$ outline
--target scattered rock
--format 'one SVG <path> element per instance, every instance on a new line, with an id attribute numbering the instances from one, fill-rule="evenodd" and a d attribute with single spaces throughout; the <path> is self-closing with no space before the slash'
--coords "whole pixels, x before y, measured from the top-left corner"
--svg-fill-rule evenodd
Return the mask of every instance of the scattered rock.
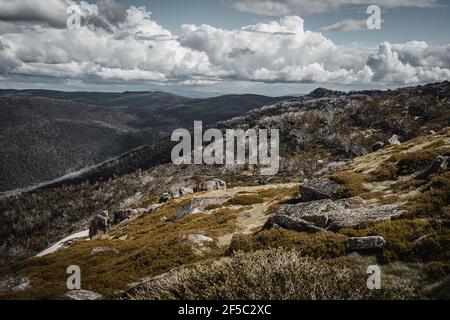
<path id="1" fill-rule="evenodd" d="M 327 229 L 333 231 L 339 230 L 343 228 L 355 226 L 364 222 L 369 221 L 380 221 L 389 220 L 394 217 L 400 216 L 404 211 L 400 204 L 391 204 L 389 205 L 365 205 L 361 207 L 352 209 L 347 209 L 341 212 L 338 212 L 330 217 L 330 223 Z"/>
<path id="2" fill-rule="evenodd" d="M 384 143 L 379 141 L 372 145 L 372 151 L 375 152 L 383 148 L 385 145 Z"/>
<path id="3" fill-rule="evenodd" d="M 412 245 L 415 246 L 419 244 L 424 240 L 430 237 L 431 235 L 432 234 L 428 234 L 423 236 L 422 236 L 417 239 L 413 241 Z"/>
<path id="4" fill-rule="evenodd" d="M 109 252 L 119 253 L 120 252 L 116 249 L 108 247 L 95 247 L 90 251 L 90 255 L 96 255 L 100 253 Z"/>
<path id="5" fill-rule="evenodd" d="M 137 213 L 132 211 L 133 210 L 121 210 L 114 212 L 113 223 L 115 225 L 119 224 L 124 221 L 127 220 L 128 220 L 137 215 Z"/>
<path id="6" fill-rule="evenodd" d="M 85 290 L 74 290 L 67 292 L 65 295 L 69 298 L 73 300 L 97 300 L 102 298 L 102 295 L 99 294 L 91 291 Z"/>
<path id="7" fill-rule="evenodd" d="M 371 221 L 386 220 L 396 216 L 400 215 L 403 211 L 399 205 L 370 205 L 365 201 L 358 197 L 345 199 L 334 201 L 328 199 L 295 204 L 287 204 L 280 206 L 274 216 L 269 219 L 266 225 L 266 228 L 280 227 L 286 229 L 294 230 L 302 232 L 314 232 L 327 230 L 334 231 L 347 227 L 354 226 L 366 221 Z"/>
<path id="8" fill-rule="evenodd" d="M 172 198 L 173 200 L 173 195 L 171 193 L 167 192 L 163 193 L 159 199 L 159 202 L 160 204 L 165 203 L 171 200 Z"/>
<path id="9" fill-rule="evenodd" d="M 194 193 L 194 189 L 187 187 L 182 187 L 163 193 L 160 198 L 159 201 L 159 203 L 165 203 L 175 198 L 178 198 L 182 196 Z"/>
<path id="10" fill-rule="evenodd" d="M 218 205 L 222 204 L 230 199 L 230 197 L 226 196 L 228 197 L 214 197 L 200 198 L 194 199 L 187 204 L 182 207 L 174 216 L 172 219 L 173 221 L 177 221 L 186 216 L 187 215 L 200 212 L 204 210 L 207 206 L 214 205 Z"/>
<path id="11" fill-rule="evenodd" d="M 314 225 L 314 224 L 305 220 L 294 216 L 280 215 L 276 215 L 268 219 L 266 224 L 266 228 L 272 228 L 276 229 L 281 228 L 289 230 L 292 230 L 300 232 L 308 232 L 312 233 L 321 231 L 325 231 L 325 229 Z"/>
<path id="12" fill-rule="evenodd" d="M 430 175 L 447 171 L 450 167 L 450 157 L 446 156 L 439 156 L 429 165 L 416 176 L 415 179 L 422 180 L 426 180 L 428 179 Z"/>
<path id="13" fill-rule="evenodd" d="M 386 243 L 384 239 L 380 236 L 368 236 L 366 237 L 352 237 L 348 238 L 347 246 L 347 250 L 350 251 L 357 251 L 364 250 L 379 249 L 383 247 Z"/>
<path id="14" fill-rule="evenodd" d="M 331 199 L 335 200 L 339 198 L 338 187 L 339 189 L 339 184 L 329 179 L 314 179 L 316 180 L 305 181 L 301 186 L 301 195 L 302 201 L 307 202 L 325 199 Z"/>
<path id="15" fill-rule="evenodd" d="M 226 190 L 226 182 L 222 180 L 218 179 L 213 179 L 211 180 L 205 181 L 199 184 L 195 189 L 196 192 L 207 191 L 222 190 Z"/>
<path id="16" fill-rule="evenodd" d="M 401 143 L 400 139 L 398 135 L 394 134 L 389 140 L 388 138 L 388 143 L 391 145 L 397 145 L 401 144 Z"/>
<path id="17" fill-rule="evenodd" d="M 146 209 L 145 210 L 142 214 L 145 215 L 147 215 L 152 213 L 156 211 L 160 208 L 161 208 L 163 204 L 156 204 L 152 205 Z"/>
<path id="18" fill-rule="evenodd" d="M 186 187 L 182 187 L 180 188 L 179 188 L 178 192 L 180 196 L 182 196 L 194 193 L 194 192 L 193 188 Z"/>
<path id="19" fill-rule="evenodd" d="M 14 292 L 23 291 L 29 289 L 31 286 L 31 282 L 28 277 L 16 276 L 6 276 L 8 277 L 1 278 L 0 281 L 0 295 L 2 295 Z"/>
<path id="20" fill-rule="evenodd" d="M 317 173 L 317 175 L 321 176 L 329 174 L 332 174 L 336 172 L 345 166 L 346 162 L 344 161 L 338 161 L 336 162 L 332 162 L 330 163 L 324 168 Z"/>
<path id="21" fill-rule="evenodd" d="M 109 216 L 107 211 L 105 211 L 101 213 L 96 215 L 91 222 L 89 229 L 89 237 L 92 238 L 97 235 L 99 235 L 103 234 L 107 232 L 109 228 Z"/>
<path id="22" fill-rule="evenodd" d="M 205 242 L 212 242 L 215 240 L 211 238 L 201 234 L 191 234 L 187 236 L 186 235 L 185 239 L 188 243 L 194 246 L 199 247 L 203 247 Z"/>

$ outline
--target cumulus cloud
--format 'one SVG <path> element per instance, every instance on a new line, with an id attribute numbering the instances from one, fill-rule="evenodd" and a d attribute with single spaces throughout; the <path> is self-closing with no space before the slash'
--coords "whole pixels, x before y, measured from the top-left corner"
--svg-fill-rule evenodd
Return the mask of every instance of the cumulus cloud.
<path id="1" fill-rule="evenodd" d="M 336 11 L 363 6 L 378 5 L 384 8 L 411 7 L 420 7 L 418 8 L 432 7 L 438 4 L 440 0 L 317 0 L 313 1 L 307 0 L 229 0 L 228 2 L 231 6 L 240 11 L 253 13 L 261 15 L 274 16 L 279 16 L 296 14 L 300 15 Z"/>
<path id="2" fill-rule="evenodd" d="M 224 71 L 224 75 L 234 79 L 244 79 L 258 81 L 285 81 L 308 82 L 335 81 L 346 83 L 357 81 L 356 75 L 347 69 L 346 50 L 340 50 L 332 41 L 317 33 L 304 30 L 304 22 L 299 16 L 288 16 L 275 21 L 248 26 L 235 30 L 225 30 L 206 25 L 197 26 L 193 25 L 182 25 L 183 33 L 179 40 L 183 46 L 205 53 L 213 65 Z M 358 68 L 362 68 L 366 60 L 362 58 L 353 57 L 352 65 Z"/>
<path id="3" fill-rule="evenodd" d="M 366 30 L 367 28 L 367 21 L 365 20 L 360 20 L 346 19 L 342 21 L 340 21 L 332 25 L 321 28 L 322 33 L 323 32 L 344 32 L 353 31 Z"/>
<path id="4" fill-rule="evenodd" d="M 108 0 L 95 5 L 84 2 L 79 2 L 79 11 L 86 15 L 85 22 L 80 29 L 70 30 L 66 28 L 48 27 L 48 19 L 42 22 L 44 26 L 31 28 L 25 32 L 13 32 L 3 34 L 3 42 L 9 43 L 8 47 L 1 49 L 1 58 L 3 63 L 8 58 L 8 66 L 14 65 L 13 69 L 2 67 L 1 72 L 13 72 L 18 74 L 61 77 L 68 78 L 90 78 L 107 79 L 127 81 L 131 80 L 164 82 L 179 78 L 188 77 L 192 74 L 214 75 L 213 67 L 205 54 L 182 46 L 170 32 L 151 19 L 151 14 L 143 8 L 130 7 L 123 12 L 123 8 Z M 14 58 L 14 64 L 10 60 Z M 100 25 L 99 21 L 105 22 Z M 23 2 L 28 5 L 27 1 Z"/>
<path id="5" fill-rule="evenodd" d="M 408 83 L 431 82 L 440 81 L 444 79 L 450 79 L 450 71 L 447 57 L 450 52 L 450 46 L 430 46 L 424 42 L 413 41 L 405 44 L 391 44 L 388 42 L 384 42 L 378 47 L 378 52 L 370 56 L 367 65 L 373 72 L 372 80 L 387 83 L 399 83 L 404 84 Z"/>
<path id="6" fill-rule="evenodd" d="M 31 15 L 31 3 L 27 0 L 13 1 L 22 4 L 13 6 L 10 1 L 0 0 L 8 3 L 7 18 L 0 18 L 0 75 L 40 76 L 102 82 L 137 82 L 178 83 L 186 85 L 207 85 L 230 79 L 234 80 L 287 83 L 304 83 L 323 82 L 341 84 L 369 83 L 406 84 L 450 79 L 450 45 L 434 46 L 419 41 L 402 44 L 383 43 L 376 49 L 351 46 L 339 46 L 319 32 L 305 31 L 304 22 L 299 16 L 286 16 L 274 21 L 262 22 L 236 29 L 223 29 L 208 25 L 183 25 L 181 35 L 177 37 L 155 21 L 145 8 L 133 6 L 126 8 L 110 0 L 103 0 L 95 3 L 49 0 L 66 5 L 77 5 L 84 18 L 80 29 L 70 30 L 58 23 L 54 12 Z M 38 13 L 42 2 L 33 1 Z M 27 8 L 26 12 L 17 12 L 18 8 Z M 67 11 L 60 9 L 58 13 Z"/>
<path id="7" fill-rule="evenodd" d="M 66 12 L 68 6 L 68 2 L 64 0 L 49 0 L 45 1 L 25 0 L 0 0 L 0 20 L 7 21 L 36 22 L 43 23 L 56 28 L 62 28 L 66 26 L 67 13 Z"/>

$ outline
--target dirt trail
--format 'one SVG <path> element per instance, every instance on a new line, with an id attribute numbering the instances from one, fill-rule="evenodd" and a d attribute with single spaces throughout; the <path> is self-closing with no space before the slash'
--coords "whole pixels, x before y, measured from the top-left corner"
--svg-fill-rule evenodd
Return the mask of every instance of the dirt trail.
<path id="1" fill-rule="evenodd" d="M 235 232 L 221 236 L 217 241 L 218 246 L 228 246 L 231 242 L 233 235 L 238 234 L 250 234 L 259 229 L 265 224 L 268 218 L 266 214 L 267 210 L 271 206 L 271 201 L 267 201 L 262 203 L 252 205 L 250 209 L 243 212 L 239 215 L 236 221 L 237 228 Z M 298 186 L 296 183 L 290 183 L 286 184 L 277 184 L 249 187 L 238 187 L 233 189 L 212 191 L 198 196 L 196 197 L 210 197 L 233 196 L 239 193 L 245 192 L 252 193 L 264 190 L 273 189 L 286 189 Z"/>

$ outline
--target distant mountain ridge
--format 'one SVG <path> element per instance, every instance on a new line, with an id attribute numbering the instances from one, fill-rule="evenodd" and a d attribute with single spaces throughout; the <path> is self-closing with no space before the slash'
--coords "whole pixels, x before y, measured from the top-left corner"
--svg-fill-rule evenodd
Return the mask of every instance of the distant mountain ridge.
<path id="1" fill-rule="evenodd" d="M 88 92 L 65 92 L 46 90 L 0 90 L 0 111 L 3 115 L 0 119 L 0 192 L 29 186 L 58 178 L 67 174 L 102 162 L 144 145 L 153 143 L 177 128 L 191 127 L 194 120 L 200 120 L 208 124 L 232 118 L 256 108 L 283 100 L 289 97 L 274 98 L 256 95 L 230 95 L 201 99 L 188 98 L 163 92 L 126 92 L 122 93 Z"/>
<path id="2" fill-rule="evenodd" d="M 282 156 L 290 156 L 320 149 L 326 150 L 333 157 L 344 159 L 366 154 L 374 143 L 381 141 L 385 142 L 394 134 L 400 135 L 402 139 L 408 140 L 449 125 L 450 119 L 447 101 L 450 91 L 450 82 L 443 82 L 423 86 L 409 87 L 385 91 L 375 90 L 371 91 L 349 92 L 348 93 L 319 88 L 300 98 L 291 98 L 252 110 L 247 113 L 213 124 L 218 128 L 224 129 L 229 128 L 268 127 L 279 128 L 281 135 L 280 150 Z M 49 188 L 86 182 L 96 182 L 132 173 L 139 169 L 146 170 L 161 164 L 169 163 L 171 150 L 174 144 L 167 135 L 159 139 L 96 165 L 49 182 L 40 187 Z M 186 128 L 192 130 L 192 122 L 188 122 Z M 361 133 L 370 130 L 369 136 Z M 215 99 L 220 102 L 220 97 Z M 445 100 L 439 101 L 434 98 Z"/>

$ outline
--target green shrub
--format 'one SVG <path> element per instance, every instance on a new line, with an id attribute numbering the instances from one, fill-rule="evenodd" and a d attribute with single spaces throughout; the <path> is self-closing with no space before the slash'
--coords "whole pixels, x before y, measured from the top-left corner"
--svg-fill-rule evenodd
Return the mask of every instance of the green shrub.
<path id="1" fill-rule="evenodd" d="M 414 152 L 408 154 L 398 161 L 398 165 L 399 173 L 403 175 L 411 174 L 419 170 L 423 169 L 439 156 L 442 155 L 446 155 L 450 154 L 450 147 L 440 147 L 442 148 L 427 149 Z"/>
<path id="2" fill-rule="evenodd" d="M 382 251 L 381 257 L 384 262 L 389 262 L 400 260 L 430 261 L 430 255 L 423 251 L 412 251 L 414 241 L 423 236 L 431 233 L 434 231 L 431 225 L 425 220 L 413 220 L 399 219 L 399 220 L 379 222 L 372 222 L 364 223 L 356 227 L 348 228 L 341 230 L 341 234 L 353 237 L 374 236 L 381 236 L 385 239 L 386 244 Z M 440 246 L 431 245 L 426 248 L 432 251 L 436 251 L 435 255 L 441 255 L 441 250 Z"/>
<path id="3" fill-rule="evenodd" d="M 349 171 L 344 171 L 342 172 L 336 173 L 330 177 L 334 181 L 342 185 L 338 188 L 338 192 L 342 198 L 346 198 L 358 196 L 362 194 L 367 191 L 364 186 L 367 181 L 367 177 L 362 174 Z"/>
<path id="4" fill-rule="evenodd" d="M 264 230 L 254 235 L 235 235 L 232 240 L 228 250 L 228 254 L 239 251 L 247 252 L 271 248 L 284 248 L 297 250 L 301 255 L 319 258 L 328 257 L 337 257 L 345 254 L 346 237 L 341 235 L 330 232 L 322 232 L 314 234 L 300 233 L 295 231 L 285 230 Z"/>
<path id="5" fill-rule="evenodd" d="M 435 218 L 438 217 L 447 219 L 450 218 L 448 207 L 450 204 L 450 172 L 447 172 L 441 175 L 433 177 L 431 181 L 423 192 L 417 196 L 410 199 L 407 204 L 408 210 L 407 217 L 431 217 Z"/>
<path id="6" fill-rule="evenodd" d="M 371 172 L 371 176 L 374 181 L 379 181 L 394 180 L 397 178 L 398 174 L 398 168 L 396 164 L 392 162 L 386 161 L 385 160 L 378 168 Z"/>
<path id="7" fill-rule="evenodd" d="M 260 195 L 256 194 L 237 194 L 239 195 L 235 195 L 232 199 L 228 200 L 228 204 L 232 205 L 236 205 L 247 206 L 257 204 L 264 202 L 264 198 Z"/>

